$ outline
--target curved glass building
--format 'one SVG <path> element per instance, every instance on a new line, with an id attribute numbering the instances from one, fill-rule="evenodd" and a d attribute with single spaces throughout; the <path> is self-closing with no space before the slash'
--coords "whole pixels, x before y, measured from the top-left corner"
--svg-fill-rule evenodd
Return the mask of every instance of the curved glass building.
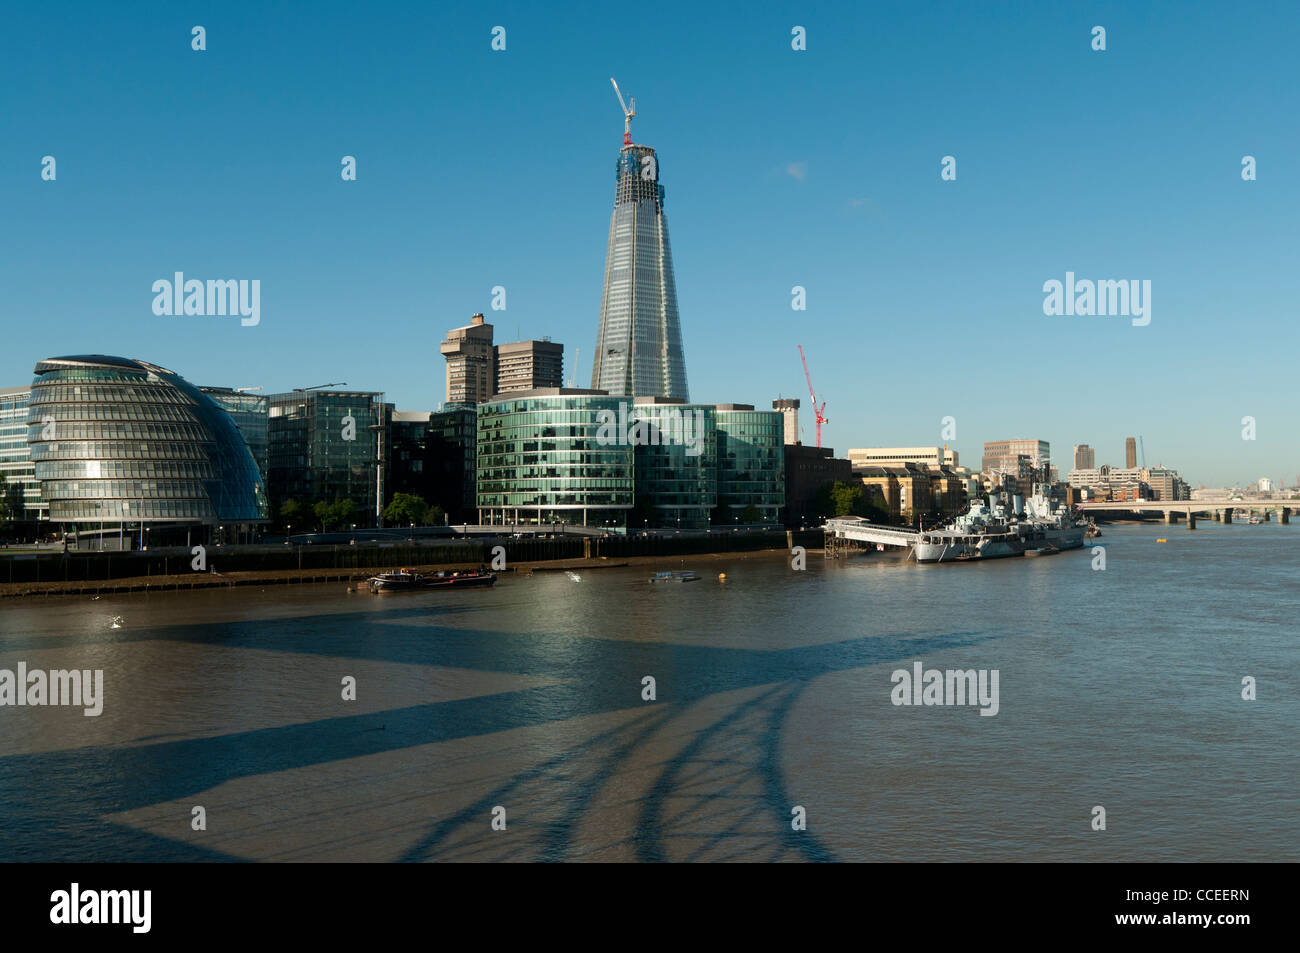
<path id="1" fill-rule="evenodd" d="M 267 498 L 257 464 L 232 418 L 207 395 L 173 372 L 142 361 L 99 355 L 51 358 L 37 363 L 29 402 L 28 439 L 35 472 L 51 521 L 70 525 L 76 534 L 133 541 L 137 545 L 193 538 L 194 527 L 221 528 L 239 538 L 268 517 Z M 209 528 L 196 541 L 211 536 Z"/>
<path id="2" fill-rule="evenodd" d="M 480 524 L 574 524 L 623 529 L 634 500 L 634 448 L 630 443 L 602 441 L 600 434 L 602 415 L 627 418 L 628 402 L 596 390 L 541 388 L 517 393 L 478 405 L 477 458 L 477 499 Z"/>

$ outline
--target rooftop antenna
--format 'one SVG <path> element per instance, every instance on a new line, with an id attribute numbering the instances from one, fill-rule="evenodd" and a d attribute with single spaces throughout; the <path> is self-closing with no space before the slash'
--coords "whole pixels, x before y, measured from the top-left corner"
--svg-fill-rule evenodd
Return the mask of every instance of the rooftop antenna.
<path id="1" fill-rule="evenodd" d="M 617 95 L 622 109 L 625 116 L 625 123 L 624 146 L 628 146 L 633 144 L 630 134 L 630 121 L 637 115 L 636 110 L 636 101 L 634 96 L 631 100 L 631 108 L 626 104 L 622 96 L 616 81 L 611 76 L 610 80 Z"/>

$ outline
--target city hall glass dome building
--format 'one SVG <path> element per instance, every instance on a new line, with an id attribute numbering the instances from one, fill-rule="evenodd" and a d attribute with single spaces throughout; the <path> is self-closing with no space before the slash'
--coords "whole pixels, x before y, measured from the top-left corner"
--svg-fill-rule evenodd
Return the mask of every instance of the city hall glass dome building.
<path id="1" fill-rule="evenodd" d="M 50 358 L 35 365 L 28 415 L 28 442 L 43 501 L 49 504 L 49 519 L 103 546 L 108 538 L 122 545 L 249 538 L 255 525 L 268 519 L 268 501 L 256 461 L 229 414 L 199 389 L 171 371 L 142 361 L 99 355 Z"/>

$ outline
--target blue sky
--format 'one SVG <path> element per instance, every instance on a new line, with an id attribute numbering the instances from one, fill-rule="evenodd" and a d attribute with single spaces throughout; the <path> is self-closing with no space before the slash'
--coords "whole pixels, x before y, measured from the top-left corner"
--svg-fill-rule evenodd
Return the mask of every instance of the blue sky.
<path id="1" fill-rule="evenodd" d="M 962 462 L 976 465 L 985 439 L 1047 438 L 1059 463 L 1076 442 L 1098 447 L 1099 462 L 1122 463 L 1124 436 L 1143 435 L 1148 462 L 1177 466 L 1194 485 L 1282 478 L 1294 484 L 1300 465 L 1295 392 L 1300 184 L 1295 4 L 1099 3 L 915 4 L 511 4 L 273 5 L 226 3 L 14 5 L 0 41 L 0 223 L 0 385 L 25 384 L 38 358 L 91 351 L 144 358 L 201 383 L 285 389 L 334 381 L 385 392 L 403 409 L 432 409 L 443 397 L 442 335 L 483 310 L 503 341 L 547 335 L 564 343 L 579 386 L 588 386 L 622 118 L 608 76 L 639 101 L 633 137 L 658 149 L 671 233 L 692 398 L 766 405 L 776 396 L 807 396 L 796 345 L 803 344 L 829 418 L 823 441 L 833 447 L 939 443 L 942 417 L 955 416 Z M 261 324 L 248 328 L 231 318 L 154 316 L 151 284 L 178 271 L 190 277 L 260 279 Z M 1152 281 L 1152 323 L 1134 328 L 1126 317 L 1044 316 L 1042 284 L 1069 271 L 1082 277 Z M 340 180 L 341 156 L 357 157 L 357 182 Z M 807 288 L 808 311 L 791 311 L 792 286 Z M 1258 181 L 1241 180 L 1242 156 L 1256 156 Z M 792 26 L 807 28 L 807 51 L 790 50 Z M 942 156 L 957 158 L 957 180 L 940 181 Z M 190 50 L 193 25 L 207 28 L 207 51 Z M 57 181 L 41 181 L 42 156 L 57 158 Z M 489 310 L 494 285 L 508 289 L 505 312 Z M 1107 28 L 1107 51 L 1090 49 L 1092 26 Z M 506 27 L 506 52 L 489 49 L 494 25 Z M 1243 416 L 1256 418 L 1257 440 L 1241 440 Z"/>

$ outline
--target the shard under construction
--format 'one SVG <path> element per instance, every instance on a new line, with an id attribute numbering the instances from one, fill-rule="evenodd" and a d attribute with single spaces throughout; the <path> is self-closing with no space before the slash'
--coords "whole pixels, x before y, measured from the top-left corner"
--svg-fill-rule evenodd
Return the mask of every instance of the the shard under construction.
<path id="1" fill-rule="evenodd" d="M 605 390 L 616 396 L 658 396 L 689 400 L 673 267 L 657 156 L 653 148 L 631 143 L 630 120 L 635 114 L 635 98 L 629 110 L 618 95 L 625 114 L 625 134 L 617 165 L 616 201 L 611 218 L 591 387 Z"/>

